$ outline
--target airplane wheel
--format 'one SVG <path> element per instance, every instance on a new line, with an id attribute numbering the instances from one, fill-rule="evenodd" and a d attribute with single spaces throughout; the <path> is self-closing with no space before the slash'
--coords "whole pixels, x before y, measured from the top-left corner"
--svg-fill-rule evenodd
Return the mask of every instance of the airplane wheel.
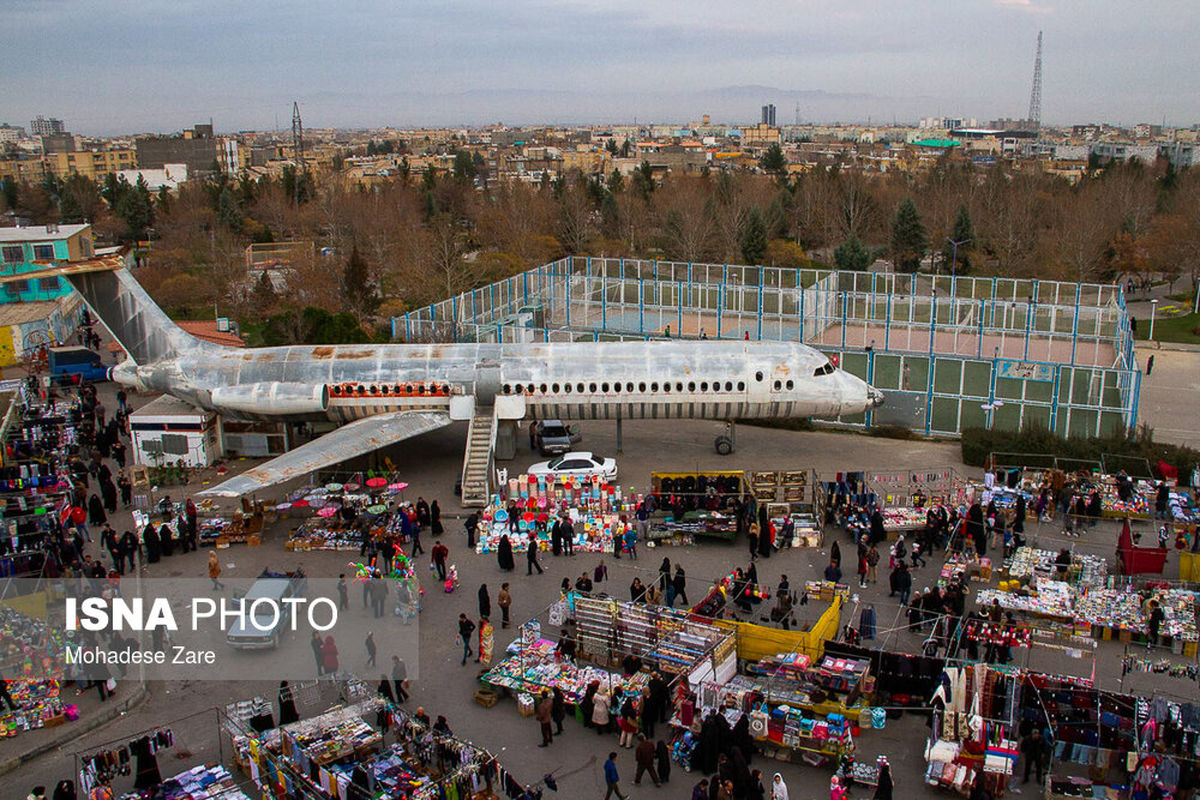
<path id="1" fill-rule="evenodd" d="M 717 437 L 714 444 L 717 454 L 724 456 L 733 453 L 733 442 L 729 437 L 721 435 Z"/>

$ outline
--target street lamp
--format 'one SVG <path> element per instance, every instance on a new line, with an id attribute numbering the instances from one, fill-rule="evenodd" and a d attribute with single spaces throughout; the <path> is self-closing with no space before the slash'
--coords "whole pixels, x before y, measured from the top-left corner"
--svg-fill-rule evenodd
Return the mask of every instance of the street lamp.
<path id="1" fill-rule="evenodd" d="M 1156 308 L 1159 301 L 1158 299 L 1151 299 L 1152 307 L 1149 334 L 1149 340 L 1154 341 L 1154 329 Z"/>
<path id="2" fill-rule="evenodd" d="M 952 276 L 955 275 L 956 269 L 956 264 L 957 250 L 959 246 L 962 246 L 972 242 L 972 239 L 967 239 L 960 241 L 955 241 L 947 237 L 947 242 L 951 244 L 953 248 L 952 263 Z"/>
<path id="3" fill-rule="evenodd" d="M 1195 296 L 1193 314 L 1200 313 L 1200 276 L 1197 276 L 1195 280 L 1196 281 L 1195 290 Z"/>

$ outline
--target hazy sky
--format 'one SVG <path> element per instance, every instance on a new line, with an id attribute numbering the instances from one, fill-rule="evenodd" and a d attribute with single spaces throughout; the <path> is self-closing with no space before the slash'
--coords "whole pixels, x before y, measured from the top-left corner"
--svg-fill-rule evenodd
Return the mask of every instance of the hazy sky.
<path id="1" fill-rule="evenodd" d="M 748 3 L 708 0 L 340 0 L 336 2 L 245 0 L 8 0 L 0 27 L 0 121 L 26 126 L 37 113 L 62 118 L 75 133 L 108 134 L 175 130 L 212 117 L 219 131 L 289 127 L 292 101 L 298 99 L 307 127 L 353 127 L 509 123 L 631 121 L 686 122 L 707 113 L 724 123 L 756 122 L 761 103 L 775 102 L 780 123 L 803 121 L 915 120 L 922 116 L 1022 117 L 1027 113 L 1037 30 L 1045 31 L 1043 121 L 1162 122 L 1187 126 L 1200 120 L 1200 78 L 1195 47 L 1200 29 L 1198 0 L 764 0 Z"/>

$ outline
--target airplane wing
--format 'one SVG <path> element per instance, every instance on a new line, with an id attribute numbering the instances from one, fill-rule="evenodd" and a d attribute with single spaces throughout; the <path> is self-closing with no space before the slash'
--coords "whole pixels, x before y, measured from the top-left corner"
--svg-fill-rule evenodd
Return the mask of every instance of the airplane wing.
<path id="1" fill-rule="evenodd" d="M 316 439 L 213 487 L 203 490 L 198 494 L 228 497 L 236 497 L 296 478 L 315 470 L 436 429 L 450 425 L 450 419 L 447 413 L 428 411 L 399 411 L 370 416 L 344 425 Z"/>

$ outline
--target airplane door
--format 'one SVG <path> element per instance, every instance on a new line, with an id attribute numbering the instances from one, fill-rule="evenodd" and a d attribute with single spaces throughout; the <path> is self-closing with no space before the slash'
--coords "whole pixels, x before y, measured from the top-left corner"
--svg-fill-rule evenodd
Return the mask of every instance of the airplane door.
<path id="1" fill-rule="evenodd" d="M 749 403 L 768 403 L 771 399 L 769 390 L 771 377 L 769 368 L 762 364 L 750 364 L 747 375 L 747 398 Z"/>

